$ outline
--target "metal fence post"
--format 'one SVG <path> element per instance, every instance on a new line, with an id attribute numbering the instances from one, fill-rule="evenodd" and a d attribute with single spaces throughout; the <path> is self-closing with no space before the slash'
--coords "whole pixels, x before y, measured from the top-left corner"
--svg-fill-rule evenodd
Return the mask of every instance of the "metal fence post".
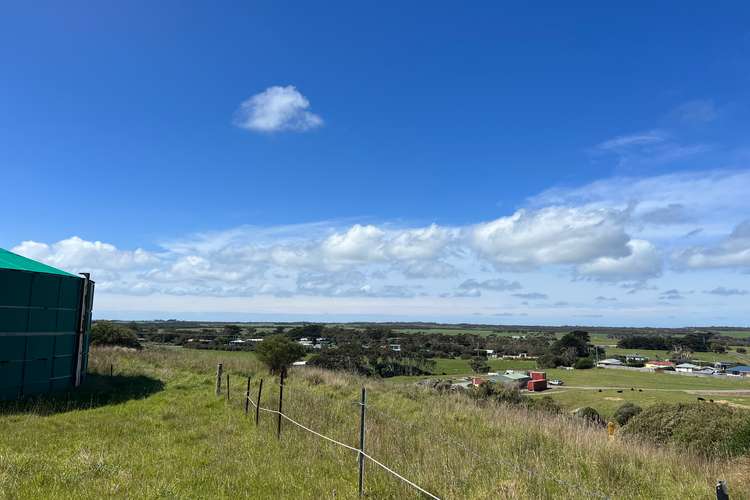
<path id="1" fill-rule="evenodd" d="M 250 391 L 251 377 L 247 377 L 247 384 L 245 396 L 245 402 L 244 406 L 245 416 L 247 416 L 249 411 L 249 403 Z"/>
<path id="2" fill-rule="evenodd" d="M 216 396 L 217 396 L 221 395 L 222 375 L 223 371 L 223 367 L 222 363 L 217 364 L 216 379 L 216 387 L 215 392 Z"/>
<path id="3" fill-rule="evenodd" d="M 229 374 L 227 371 L 226 378 L 226 397 L 228 402 L 230 399 L 230 391 L 229 382 L 230 376 L 229 378 Z"/>
<path id="4" fill-rule="evenodd" d="M 259 424 L 259 417 L 260 411 L 261 399 L 263 384 L 263 379 L 261 378 L 258 390 L 258 392 L 255 411 L 255 420 L 256 428 Z"/>
<path id="5" fill-rule="evenodd" d="M 284 385 L 284 371 L 282 370 L 280 378 L 279 397 L 278 405 L 277 424 L 277 439 L 280 439 L 281 432 L 282 418 L 283 391 Z"/>
<path id="6" fill-rule="evenodd" d="M 360 419 L 359 458 L 358 468 L 359 472 L 358 486 L 359 490 L 359 497 L 362 497 L 364 493 L 364 471 L 365 459 L 364 455 L 365 437 L 365 426 L 366 404 L 366 390 L 363 386 L 361 390 L 360 411 Z"/>

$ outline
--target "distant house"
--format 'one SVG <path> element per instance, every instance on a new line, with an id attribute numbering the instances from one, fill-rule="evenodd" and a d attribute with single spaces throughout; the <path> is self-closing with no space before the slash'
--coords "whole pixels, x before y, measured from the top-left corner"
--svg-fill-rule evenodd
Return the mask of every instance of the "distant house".
<path id="1" fill-rule="evenodd" d="M 750 366 L 740 365 L 727 369 L 726 374 L 733 376 L 739 376 L 750 377 Z"/>
<path id="2" fill-rule="evenodd" d="M 644 366 L 649 369 L 656 371 L 657 370 L 662 370 L 673 369 L 675 365 L 673 362 L 667 361 L 648 361 Z"/>
<path id="3" fill-rule="evenodd" d="M 597 364 L 598 367 L 604 367 L 602 368 L 610 367 L 623 366 L 623 362 L 621 360 L 613 358 L 610 358 L 599 361 Z"/>
<path id="4" fill-rule="evenodd" d="M 306 360 L 300 360 L 302 361 L 297 361 L 292 363 L 292 366 L 306 366 L 307 362 Z"/>
<path id="5" fill-rule="evenodd" d="M 389 344 L 389 349 L 394 352 L 399 352 L 401 351 L 401 347 L 400 344 Z"/>
<path id="6" fill-rule="evenodd" d="M 687 373 L 692 373 L 701 369 L 701 367 L 697 365 L 690 363 L 683 363 L 679 364 L 674 367 L 676 372 Z"/>

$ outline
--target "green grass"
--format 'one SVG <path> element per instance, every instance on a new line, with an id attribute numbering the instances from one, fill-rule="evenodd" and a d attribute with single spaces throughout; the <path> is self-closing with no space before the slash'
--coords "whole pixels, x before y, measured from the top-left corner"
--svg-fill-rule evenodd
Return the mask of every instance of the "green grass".
<path id="1" fill-rule="evenodd" d="M 436 365 L 433 371 L 438 376 L 442 376 L 443 372 L 446 376 L 465 375 L 473 373 L 469 364 L 469 360 L 442 358 L 435 358 Z M 535 361 L 513 360 L 491 359 L 487 363 L 493 371 L 503 371 L 509 369 L 528 370 L 533 369 L 536 365 Z"/>
<path id="2" fill-rule="evenodd" d="M 92 350 L 91 370 L 104 374 L 113 363 L 116 376 L 91 376 L 83 389 L 69 395 L 0 405 L 0 498 L 356 498 L 356 460 L 352 452 L 337 448 L 286 423 L 280 440 L 276 440 L 273 415 L 263 414 L 259 429 L 243 414 L 240 397 L 246 376 L 266 377 L 264 405 L 274 405 L 279 391 L 250 353 L 151 348 L 141 352 Z M 462 394 L 444 394 L 304 367 L 291 373 L 283 407 L 291 416 L 332 437 L 354 445 L 357 437 L 357 393 L 363 384 L 368 387 L 367 451 L 410 479 L 443 498 L 512 498 L 521 499 L 590 497 L 591 490 L 604 492 L 612 498 L 711 498 L 716 478 L 728 479 L 734 498 L 750 497 L 750 478 L 745 472 L 748 460 L 710 461 L 632 439 L 608 441 L 605 430 L 584 425 L 566 416 L 554 416 L 489 404 L 478 405 Z M 366 472 L 367 498 L 420 498 L 410 489 L 370 463 Z M 215 365 L 221 359 L 231 377 L 231 402 L 213 395 Z"/>

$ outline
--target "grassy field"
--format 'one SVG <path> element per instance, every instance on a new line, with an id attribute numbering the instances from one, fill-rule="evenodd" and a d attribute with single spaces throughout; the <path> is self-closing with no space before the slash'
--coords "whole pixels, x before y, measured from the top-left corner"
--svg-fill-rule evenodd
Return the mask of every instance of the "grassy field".
<path id="1" fill-rule="evenodd" d="M 693 377 L 670 373 L 648 372 L 614 369 L 566 370 L 549 368 L 546 372 L 549 379 L 560 379 L 566 384 L 561 387 L 554 387 L 543 393 L 533 394 L 533 397 L 550 396 L 559 402 L 564 408 L 573 409 L 583 406 L 591 406 L 608 418 L 624 402 L 629 401 L 644 407 L 660 402 L 695 402 L 698 397 L 750 408 L 750 393 L 731 394 L 726 391 L 750 391 L 750 380 L 741 378 L 707 377 Z M 435 378 L 444 376 L 454 378 L 473 375 L 468 360 L 454 359 L 436 359 Z M 508 369 L 525 370 L 535 369 L 535 361 L 507 360 L 489 360 L 488 363 L 493 371 L 503 371 Z M 426 377 L 395 377 L 386 381 L 390 384 L 407 384 Z"/>
<path id="2" fill-rule="evenodd" d="M 263 415 L 259 429 L 243 414 L 241 398 L 245 376 L 254 375 L 253 387 L 262 371 L 251 354 L 154 348 L 139 353 L 94 349 L 86 387 L 68 397 L 4 404 L 0 408 L 0 496 L 4 498 L 356 498 L 356 455 L 285 424 L 281 440 L 276 440 L 273 416 Z M 569 417 L 528 412 L 492 404 L 479 407 L 463 395 L 445 395 L 306 368 L 292 372 L 285 395 L 285 411 L 315 429 L 350 444 L 356 444 L 358 407 L 355 403 L 360 385 L 368 386 L 367 451 L 410 479 L 442 498 L 594 498 L 599 491 L 613 498 L 711 498 L 716 478 L 727 479 L 735 497 L 750 497 L 750 478 L 744 472 L 750 460 L 710 461 L 630 440 L 608 442 L 604 430 L 583 425 Z M 370 463 L 366 471 L 367 498 L 418 498 L 414 491 Z M 232 380 L 231 401 L 213 396 L 215 364 L 222 360 Z M 270 407 L 277 396 L 277 385 L 267 377 L 263 402 Z M 108 376 L 110 363 L 115 367 L 115 377 Z"/>

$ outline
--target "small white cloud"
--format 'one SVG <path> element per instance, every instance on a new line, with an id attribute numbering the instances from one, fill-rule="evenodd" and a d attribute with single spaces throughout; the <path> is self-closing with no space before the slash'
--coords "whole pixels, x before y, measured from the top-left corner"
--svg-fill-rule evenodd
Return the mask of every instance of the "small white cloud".
<path id="1" fill-rule="evenodd" d="M 270 87 L 264 91 L 253 96 L 241 103 L 240 107 L 235 114 L 234 121 L 235 125 L 244 129 L 261 132 L 275 132 L 288 130 L 295 131 L 304 131 L 322 126 L 323 122 L 321 117 L 309 111 L 310 103 L 294 86 L 289 85 L 285 87 L 277 86 Z"/>
<path id="2" fill-rule="evenodd" d="M 621 257 L 601 257 L 589 262 L 582 264 L 577 267 L 578 274 L 604 281 L 619 281 L 639 279 L 643 280 L 658 276 L 662 269 L 662 260 L 656 248 L 649 241 L 633 239 L 628 242 L 629 254 Z"/>

